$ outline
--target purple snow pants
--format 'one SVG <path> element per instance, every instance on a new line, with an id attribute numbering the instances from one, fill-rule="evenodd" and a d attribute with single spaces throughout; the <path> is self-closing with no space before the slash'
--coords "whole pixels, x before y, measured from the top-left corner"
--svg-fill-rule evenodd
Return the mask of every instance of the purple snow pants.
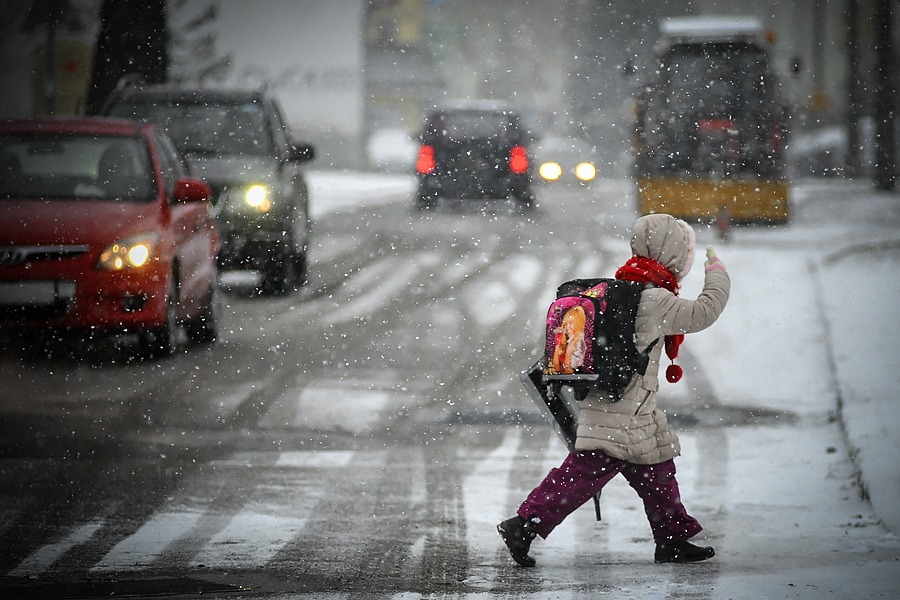
<path id="1" fill-rule="evenodd" d="M 673 460 L 651 465 L 635 464 L 611 457 L 601 451 L 581 451 L 570 453 L 559 468 L 552 469 L 541 483 L 533 490 L 516 513 L 524 519 L 533 519 L 535 530 L 543 539 L 572 512 L 595 495 L 620 471 L 642 500 L 656 543 L 687 540 L 703 530 L 700 524 L 688 514 L 681 502 L 675 474 L 676 470 Z"/>

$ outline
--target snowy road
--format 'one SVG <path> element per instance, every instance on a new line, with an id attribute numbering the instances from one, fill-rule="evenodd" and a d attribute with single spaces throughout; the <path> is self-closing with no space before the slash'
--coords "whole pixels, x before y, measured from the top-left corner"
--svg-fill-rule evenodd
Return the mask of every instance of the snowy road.
<path id="1" fill-rule="evenodd" d="M 604 489 L 601 524 L 586 506 L 533 548 L 538 568 L 523 571 L 512 563 L 493 528 L 566 453 L 528 401 L 516 376 L 534 356 L 546 306 L 558 280 L 609 273 L 625 259 L 633 206 L 627 182 L 610 180 L 588 194 L 542 189 L 542 208 L 527 217 L 504 207 L 444 207 L 425 215 L 411 210 L 409 178 L 316 173 L 312 179 L 315 228 L 310 285 L 294 295 L 261 299 L 241 277 L 227 280 L 225 330 L 219 345 L 151 363 L 34 358 L 10 348 L 0 353 L 0 501 L 0 592 L 6 597 L 95 597 L 115 595 L 244 598 L 724 598 L 879 598 L 900 594 L 900 546 L 890 507 L 878 513 L 859 496 L 859 465 L 896 479 L 895 461 L 847 445 L 837 412 L 878 392 L 897 395 L 897 349 L 867 354 L 867 337 L 897 328 L 888 315 L 897 295 L 886 283 L 865 303 L 864 329 L 831 318 L 843 298 L 826 285 L 863 263 L 896 273 L 899 217 L 896 198 L 873 198 L 852 184 L 805 182 L 797 188 L 796 217 L 788 228 L 738 228 L 729 244 L 719 244 L 711 230 L 699 229 L 698 245 L 713 243 L 735 279 L 732 300 L 717 326 L 688 338 L 680 356 L 687 375 L 678 386 L 664 384 L 660 401 L 681 436 L 684 454 L 677 462 L 684 503 L 706 528 L 701 538 L 717 548 L 716 559 L 693 566 L 653 565 L 651 536 L 638 499 L 622 479 Z M 683 294 L 694 295 L 701 280 L 699 260 Z M 855 376 L 861 354 L 870 358 L 865 377 Z M 876 425 L 855 424 L 861 435 L 877 435 Z M 850 283 L 863 286 L 865 274 L 855 268 Z M 573 243 L 590 250 L 573 257 Z"/>

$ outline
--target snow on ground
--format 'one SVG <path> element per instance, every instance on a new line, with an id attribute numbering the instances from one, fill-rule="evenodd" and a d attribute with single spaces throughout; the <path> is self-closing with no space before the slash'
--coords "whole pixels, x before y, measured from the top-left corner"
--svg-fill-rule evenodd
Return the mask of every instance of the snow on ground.
<path id="1" fill-rule="evenodd" d="M 329 214 L 346 210 L 352 210 L 361 206 L 364 197 L 366 206 L 380 205 L 410 200 L 416 183 L 413 177 L 403 174 L 392 175 L 357 171 L 332 171 L 322 170 L 309 172 L 307 176 L 310 193 L 310 214 L 313 219 Z"/>
<path id="2" fill-rule="evenodd" d="M 800 182 L 795 194 L 795 222 L 781 228 L 736 228 L 729 243 L 720 242 L 710 230 L 699 227 L 697 261 L 683 288 L 685 297 L 694 297 L 702 284 L 703 247 L 712 243 L 734 277 L 732 296 L 725 314 L 712 330 L 692 335 L 685 347 L 700 359 L 718 399 L 727 405 L 782 411 L 801 417 L 814 417 L 822 411 L 823 399 L 838 398 L 833 413 L 839 418 L 863 486 L 870 497 L 874 512 L 891 532 L 900 535 L 900 476 L 900 436 L 896 432 L 900 419 L 900 319 L 895 315 L 900 289 L 900 196 L 871 191 L 869 183 L 831 179 Z M 415 185 L 414 177 L 345 171 L 314 171 L 309 174 L 312 218 L 358 207 L 363 196 L 367 205 L 410 201 Z"/>
<path id="3" fill-rule="evenodd" d="M 896 428 L 900 425 L 900 332 L 900 319 L 896 315 L 900 296 L 900 243 L 891 247 L 846 255 L 825 264 L 821 270 L 826 310 L 832 317 L 829 322 L 837 377 L 842 405 L 842 420 L 856 461 L 862 471 L 862 483 L 868 491 L 874 511 L 894 533 L 900 533 L 900 462 L 900 437 Z"/>

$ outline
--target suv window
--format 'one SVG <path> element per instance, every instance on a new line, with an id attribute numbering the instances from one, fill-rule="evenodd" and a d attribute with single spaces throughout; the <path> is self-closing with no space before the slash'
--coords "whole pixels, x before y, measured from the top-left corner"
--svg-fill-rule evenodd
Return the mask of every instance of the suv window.
<path id="1" fill-rule="evenodd" d="M 449 111 L 430 116 L 426 126 L 426 136 L 445 137 L 451 139 L 460 139 L 489 138 L 502 136 L 506 137 L 513 128 L 510 117 L 507 113 L 497 112 L 473 111 Z"/>
<path id="2" fill-rule="evenodd" d="M 258 102 L 232 103 L 195 103 L 187 102 L 169 103 L 148 99 L 123 100 L 113 103 L 109 111 L 110 116 L 150 121 L 162 124 L 182 153 L 221 155 L 274 155 L 274 142 L 267 126 L 264 108 Z"/>

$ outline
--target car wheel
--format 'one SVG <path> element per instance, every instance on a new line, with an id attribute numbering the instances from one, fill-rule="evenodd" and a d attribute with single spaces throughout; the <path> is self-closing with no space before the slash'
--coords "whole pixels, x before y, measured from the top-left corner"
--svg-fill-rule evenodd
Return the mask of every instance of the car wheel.
<path id="1" fill-rule="evenodd" d="M 521 209 L 527 211 L 533 209 L 535 205 L 535 198 L 533 192 L 529 190 L 516 196 L 515 199 Z"/>
<path id="2" fill-rule="evenodd" d="M 145 354 L 153 358 L 168 356 L 174 352 L 177 345 L 178 319 L 177 313 L 178 299 L 177 289 L 174 285 L 175 277 L 174 272 L 170 277 L 170 282 L 167 294 L 166 311 L 164 322 L 161 326 L 140 333 L 140 344 Z"/>
<path id="3" fill-rule="evenodd" d="M 291 289 L 297 279 L 296 265 L 292 255 L 287 248 L 291 247 L 289 243 L 285 248 L 280 251 L 273 253 L 268 259 L 262 273 L 261 292 L 268 295 L 285 293 Z"/>
<path id="4" fill-rule="evenodd" d="M 203 311 L 196 317 L 185 323 L 186 335 L 191 342 L 197 344 L 210 344 L 217 341 L 221 310 L 220 295 L 217 274 L 212 279 Z"/>
<path id="5" fill-rule="evenodd" d="M 416 199 L 416 208 L 420 210 L 429 210 L 435 207 L 437 200 L 437 196 L 433 194 L 429 194 L 421 192 L 419 192 Z"/>
<path id="6" fill-rule="evenodd" d="M 306 284 L 308 280 L 308 252 L 305 248 L 304 250 L 297 252 L 294 256 L 295 282 L 298 287 Z"/>

